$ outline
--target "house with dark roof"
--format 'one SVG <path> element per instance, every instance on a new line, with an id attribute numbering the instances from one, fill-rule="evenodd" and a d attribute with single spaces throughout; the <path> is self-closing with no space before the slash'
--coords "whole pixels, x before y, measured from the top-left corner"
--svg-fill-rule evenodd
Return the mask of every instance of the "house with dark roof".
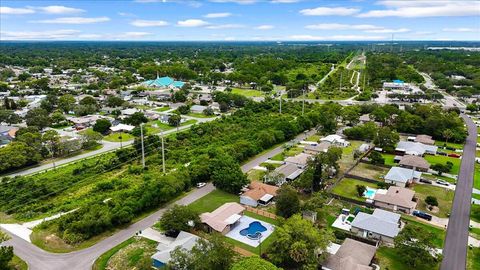
<path id="1" fill-rule="evenodd" d="M 414 197 L 415 191 L 406 188 L 394 186 L 391 186 L 385 194 L 380 193 L 376 193 L 373 198 L 373 202 L 374 206 L 384 209 L 396 212 L 402 212 L 407 214 L 411 214 L 415 210 L 417 203 Z"/>
<path id="2" fill-rule="evenodd" d="M 392 244 L 394 239 L 399 233 L 401 231 L 401 227 L 400 214 L 398 214 L 380 209 L 376 208 L 372 214 L 368 214 L 363 212 L 359 212 L 356 216 L 352 222 L 350 231 L 356 235 L 360 237 L 366 238 Z"/>
<path id="3" fill-rule="evenodd" d="M 330 255 L 322 266 L 321 270 L 372 270 L 373 268 L 371 265 L 376 253 L 377 247 L 348 238 L 346 238 L 338 250 L 334 254 Z"/>

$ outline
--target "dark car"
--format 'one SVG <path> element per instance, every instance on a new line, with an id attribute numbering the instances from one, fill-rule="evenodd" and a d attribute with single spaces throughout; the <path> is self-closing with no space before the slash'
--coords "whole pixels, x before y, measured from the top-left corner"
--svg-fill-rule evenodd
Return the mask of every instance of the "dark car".
<path id="1" fill-rule="evenodd" d="M 438 151 L 437 154 L 443 156 L 447 156 L 447 153 L 445 152 Z"/>
<path id="2" fill-rule="evenodd" d="M 428 179 L 421 178 L 419 181 L 423 183 L 430 184 L 434 183 L 430 180 Z"/>
<path id="3" fill-rule="evenodd" d="M 413 210 L 413 215 L 429 221 L 433 220 L 432 219 L 432 216 L 426 213 L 416 210 L 414 212 Z"/>

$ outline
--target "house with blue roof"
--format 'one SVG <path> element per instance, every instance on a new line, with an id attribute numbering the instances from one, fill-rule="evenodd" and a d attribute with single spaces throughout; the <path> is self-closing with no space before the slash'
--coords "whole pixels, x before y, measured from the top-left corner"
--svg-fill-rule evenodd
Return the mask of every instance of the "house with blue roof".
<path id="1" fill-rule="evenodd" d="M 153 80 L 148 80 L 142 83 L 143 85 L 148 87 L 163 88 L 168 88 L 173 89 L 177 88 L 178 89 L 182 87 L 186 83 L 181 81 L 176 81 L 172 78 L 167 76 L 165 77 L 158 77 L 158 75 L 157 74 L 157 78 Z"/>

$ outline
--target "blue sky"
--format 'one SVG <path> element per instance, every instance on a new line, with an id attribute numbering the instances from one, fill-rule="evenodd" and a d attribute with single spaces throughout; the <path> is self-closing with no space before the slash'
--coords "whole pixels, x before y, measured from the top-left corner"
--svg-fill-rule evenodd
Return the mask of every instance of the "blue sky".
<path id="1" fill-rule="evenodd" d="M 431 0 L 381 0 L 377 1 L 357 0 L 345 1 L 337 0 L 155 0 L 91 1 L 87 0 L 67 1 L 17 1 L 1 0 L 0 5 L 0 40 L 160 40 L 319 40 L 390 40 L 393 33 L 395 40 L 480 40 L 480 1 Z"/>

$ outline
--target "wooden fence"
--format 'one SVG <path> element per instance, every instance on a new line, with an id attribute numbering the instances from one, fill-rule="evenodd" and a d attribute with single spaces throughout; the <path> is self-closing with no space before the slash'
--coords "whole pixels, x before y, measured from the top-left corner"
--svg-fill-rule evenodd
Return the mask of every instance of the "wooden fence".
<path id="1" fill-rule="evenodd" d="M 273 219 L 277 219 L 277 216 L 275 214 L 271 213 L 270 212 L 255 208 L 248 206 L 246 206 L 246 210 L 250 212 L 255 213 L 262 216 Z"/>

